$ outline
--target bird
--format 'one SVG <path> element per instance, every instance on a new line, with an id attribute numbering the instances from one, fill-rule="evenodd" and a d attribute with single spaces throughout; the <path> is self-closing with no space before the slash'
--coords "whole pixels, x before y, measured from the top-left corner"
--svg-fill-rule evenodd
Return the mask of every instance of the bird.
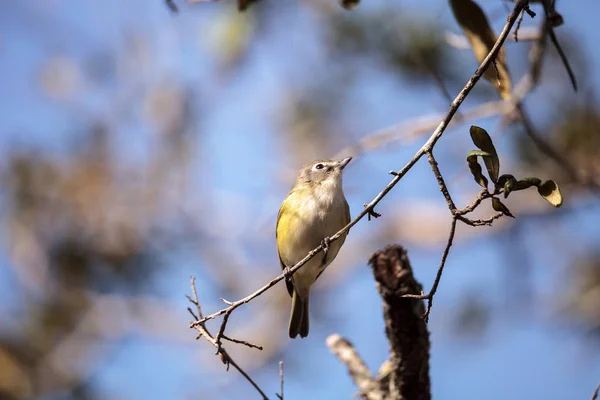
<path id="1" fill-rule="evenodd" d="M 309 252 L 321 245 L 323 246 L 323 255 L 317 254 L 291 276 L 286 276 L 285 281 L 288 293 L 293 298 L 288 333 L 290 338 L 305 338 L 309 332 L 309 300 L 311 286 L 338 254 L 347 236 L 347 231 L 336 240 L 332 242 L 328 239 L 349 223 L 351 219 L 349 207 L 342 188 L 342 172 L 353 157 L 347 157 L 338 161 L 330 160 L 317 160 L 303 166 L 300 170 L 292 188 L 282 203 L 278 214 L 276 228 L 276 240 L 281 267 L 285 274 L 292 267 L 307 256 Z"/>

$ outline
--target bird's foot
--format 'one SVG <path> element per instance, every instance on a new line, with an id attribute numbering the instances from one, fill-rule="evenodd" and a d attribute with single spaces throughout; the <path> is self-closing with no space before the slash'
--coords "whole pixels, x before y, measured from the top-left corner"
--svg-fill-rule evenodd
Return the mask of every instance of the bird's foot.
<path id="1" fill-rule="evenodd" d="M 286 281 L 290 281 L 292 277 L 292 274 L 289 268 L 287 267 L 286 266 L 283 270 L 283 274 L 284 278 Z"/>
<path id="2" fill-rule="evenodd" d="M 324 253 L 323 258 L 323 264 L 325 264 L 327 256 L 327 254 L 329 250 L 329 246 L 331 243 L 331 239 L 328 237 L 326 237 L 322 240 L 321 245 Z"/>

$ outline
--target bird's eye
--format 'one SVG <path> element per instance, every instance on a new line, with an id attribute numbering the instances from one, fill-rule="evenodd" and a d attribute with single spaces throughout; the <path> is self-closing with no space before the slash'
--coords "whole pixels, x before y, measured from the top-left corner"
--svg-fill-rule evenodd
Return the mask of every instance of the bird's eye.
<path id="1" fill-rule="evenodd" d="M 315 165 L 315 169 L 319 170 L 324 168 L 324 165 L 321 163 L 319 163 Z"/>

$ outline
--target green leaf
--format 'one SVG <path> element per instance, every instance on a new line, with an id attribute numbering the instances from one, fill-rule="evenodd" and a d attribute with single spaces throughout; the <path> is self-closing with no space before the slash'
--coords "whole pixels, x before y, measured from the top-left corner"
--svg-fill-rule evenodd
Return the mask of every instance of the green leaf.
<path id="1" fill-rule="evenodd" d="M 492 206 L 495 211 L 497 211 L 501 212 L 505 215 L 515 218 L 505 205 L 498 198 L 494 197 L 492 199 Z"/>
<path id="2" fill-rule="evenodd" d="M 484 157 L 489 157 L 493 156 L 489 153 L 485 151 L 479 150 L 473 150 L 468 153 L 467 158 L 468 162 L 471 158 L 471 160 L 476 159 L 477 156 Z"/>
<path id="3" fill-rule="evenodd" d="M 513 175 L 509 174 L 503 174 L 503 175 L 499 177 L 497 182 L 496 183 L 496 188 L 503 188 L 504 190 L 504 198 L 507 198 L 510 193 L 515 189 L 517 182 L 516 178 Z"/>
<path id="4" fill-rule="evenodd" d="M 539 187 L 542 183 L 542 182 L 539 178 L 533 177 L 526 177 L 528 178 L 523 178 L 521 179 L 517 182 L 515 190 L 523 190 L 533 186 Z"/>
<path id="5" fill-rule="evenodd" d="M 469 153 L 467 157 L 468 166 L 473 176 L 475 181 L 481 186 L 486 189 L 488 188 L 488 182 L 487 178 L 483 175 L 481 167 L 477 160 L 477 156 L 482 154 L 478 153 L 484 153 L 487 157 L 488 153 L 482 151 L 474 150 Z"/>
<path id="6" fill-rule="evenodd" d="M 555 182 L 551 180 L 547 180 L 542 184 L 538 187 L 538 193 L 548 201 L 552 205 L 555 207 L 559 207 L 562 205 L 563 199 L 558 186 Z"/>
<path id="7" fill-rule="evenodd" d="M 497 183 L 500 165 L 496 150 L 494 146 L 491 138 L 485 130 L 476 126 L 471 126 L 470 131 L 471 138 L 476 146 L 485 152 L 489 153 L 489 156 L 483 157 L 490 179 L 495 183 Z"/>

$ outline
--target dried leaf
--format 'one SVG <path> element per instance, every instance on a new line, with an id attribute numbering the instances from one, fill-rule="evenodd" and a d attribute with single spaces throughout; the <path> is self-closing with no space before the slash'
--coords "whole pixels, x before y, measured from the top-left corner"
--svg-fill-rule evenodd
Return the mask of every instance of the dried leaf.
<path id="1" fill-rule="evenodd" d="M 455 17 L 469 42 L 478 63 L 481 64 L 493 47 L 497 39 L 495 34 L 491 28 L 484 12 L 473 0 L 449 0 Z M 504 48 L 501 48 L 496 58 L 491 66 L 484 72 L 484 76 L 498 91 L 503 100 L 509 99 L 511 94 L 511 81 L 509 72 L 506 64 Z"/>
<path id="2" fill-rule="evenodd" d="M 562 205 L 563 199 L 558 186 L 555 182 L 551 180 L 546 180 L 542 185 L 538 187 L 538 193 L 548 201 L 552 205 L 555 207 L 559 207 Z"/>
<path id="3" fill-rule="evenodd" d="M 489 155 L 483 157 L 490 178 L 495 184 L 498 180 L 498 177 L 500 166 L 498 157 L 491 138 L 484 129 L 476 126 L 471 126 L 470 133 L 472 140 L 477 147 L 485 152 L 489 153 Z"/>
<path id="4" fill-rule="evenodd" d="M 492 199 L 492 206 L 495 211 L 497 211 L 501 212 L 505 215 L 515 218 L 514 216 L 504 204 L 498 198 L 494 197 Z"/>

